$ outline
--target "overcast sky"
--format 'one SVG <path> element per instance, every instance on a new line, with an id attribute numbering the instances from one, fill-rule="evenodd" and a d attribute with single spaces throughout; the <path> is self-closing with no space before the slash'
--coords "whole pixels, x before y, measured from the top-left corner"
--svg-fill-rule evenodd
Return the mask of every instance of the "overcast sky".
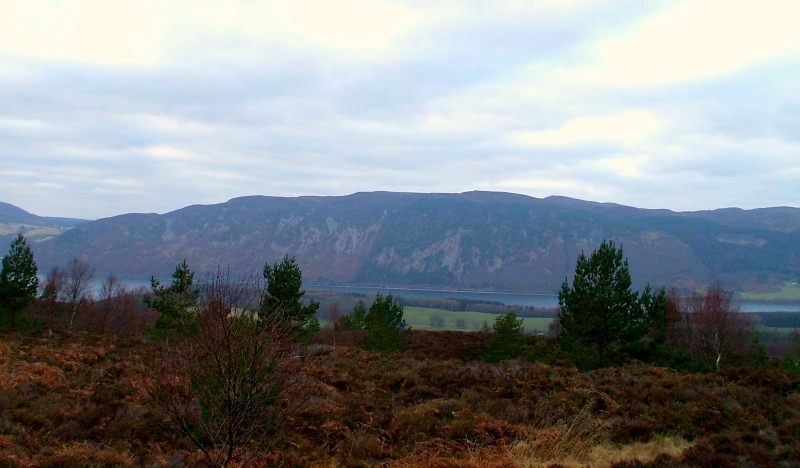
<path id="1" fill-rule="evenodd" d="M 663 2 L 632 0 L 394 2 L 374 0 L 220 1 L 72 1 L 0 0 L 0 199 L 40 215 L 97 218 L 129 212 L 167 212 L 187 205 L 216 203 L 244 195 L 342 195 L 360 191 L 461 192 L 471 190 L 509 191 L 539 197 L 558 195 L 644 207 L 689 210 L 728 207 L 800 206 L 800 1 L 792 0 Z"/>

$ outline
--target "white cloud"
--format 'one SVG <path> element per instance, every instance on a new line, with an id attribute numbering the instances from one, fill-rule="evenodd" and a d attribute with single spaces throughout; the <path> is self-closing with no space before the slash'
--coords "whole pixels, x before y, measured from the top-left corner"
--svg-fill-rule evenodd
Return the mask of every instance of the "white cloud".
<path id="1" fill-rule="evenodd" d="M 648 141 L 657 136 L 664 126 L 662 119 L 650 112 L 638 110 L 630 110 L 611 115 L 598 117 L 579 117 L 568 122 L 559 128 L 552 130 L 522 132 L 516 135 L 514 139 L 518 143 L 525 146 L 564 146 L 603 142 L 621 145 L 631 145 Z"/>
<path id="2" fill-rule="evenodd" d="M 205 158 L 197 154 L 178 147 L 166 145 L 158 145 L 145 148 L 141 151 L 146 155 L 156 159 L 186 161 L 201 161 Z"/>
<path id="3" fill-rule="evenodd" d="M 717 76 L 760 63 L 785 54 L 800 54 L 800 3 L 792 0 L 764 0 L 756 2 L 749 0 L 688 0 L 634 28 L 622 37 L 607 42 L 597 47 L 603 70 L 613 81 L 623 84 L 658 84 L 667 82 L 697 80 Z"/>
<path id="4" fill-rule="evenodd" d="M 256 193 L 272 195 L 341 194 L 369 190 L 460 191 L 475 189 L 508 190 L 539 196 L 554 194 L 647 206 L 683 209 L 731 205 L 754 206 L 797 203 L 798 139 L 800 82 L 792 79 L 800 71 L 798 3 L 776 0 L 753 2 L 705 0 L 689 2 L 617 0 L 448 2 L 340 0 L 208 1 L 146 0 L 135 2 L 0 0 L 0 162 L 0 199 L 41 214 L 96 217 L 132 211 L 164 211 Z"/>
<path id="5" fill-rule="evenodd" d="M 88 63 L 141 66 L 157 63 L 162 59 L 157 46 L 163 36 L 163 26 L 156 10 L 157 2 L 114 2 L 102 0 L 71 1 L 21 0 L 0 0 L 0 51 L 20 56 L 46 60 L 68 60 Z"/>
<path id="6" fill-rule="evenodd" d="M 597 169 L 611 173 L 626 178 L 644 178 L 653 175 L 648 173 L 647 168 L 651 161 L 651 157 L 644 155 L 625 155 L 619 156 L 604 157 L 596 160 L 591 160 L 586 163 L 587 168 Z"/>
<path id="7" fill-rule="evenodd" d="M 0 116 L 0 129 L 3 129 L 21 132 L 32 132 L 49 129 L 49 125 L 42 121 L 37 119 L 30 119 L 10 117 L 4 117 Z"/>

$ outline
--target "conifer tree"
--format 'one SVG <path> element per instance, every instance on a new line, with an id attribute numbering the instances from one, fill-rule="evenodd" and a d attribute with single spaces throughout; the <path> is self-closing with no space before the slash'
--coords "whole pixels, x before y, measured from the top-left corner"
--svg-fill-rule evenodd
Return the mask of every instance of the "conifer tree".
<path id="1" fill-rule="evenodd" d="M 639 340 L 648 332 L 650 320 L 637 292 L 631 290 L 632 283 L 627 260 L 623 258 L 622 248 L 617 249 L 612 241 L 604 242 L 587 258 L 582 252 L 578 259 L 572 287 L 565 280 L 559 293 L 560 343 L 579 360 L 590 359 L 593 365 L 605 366 L 609 364 L 613 355 L 623 347 Z"/>
<path id="2" fill-rule="evenodd" d="M 320 328 L 316 313 L 319 307 L 319 303 L 315 302 L 305 305 L 302 300 L 305 293 L 302 289 L 302 272 L 294 257 L 286 255 L 281 263 L 271 265 L 267 263 L 264 268 L 263 275 L 266 281 L 266 297 L 261 312 L 266 317 L 271 317 L 285 322 L 289 327 L 295 331 L 298 340 L 310 342 L 314 335 Z"/>
<path id="3" fill-rule="evenodd" d="M 525 346 L 525 341 L 523 322 L 523 318 L 518 318 L 514 312 L 511 311 L 506 314 L 499 315 L 496 319 L 493 328 L 493 332 L 488 343 L 485 355 L 485 359 L 490 362 L 497 362 L 502 360 L 515 358 L 522 354 Z"/>
<path id="4" fill-rule="evenodd" d="M 366 317 L 368 310 L 363 300 L 359 300 L 357 304 L 355 305 L 352 313 L 348 316 L 343 317 L 343 321 L 347 329 L 356 330 L 361 330 L 366 328 Z"/>
<path id="5" fill-rule="evenodd" d="M 144 297 L 145 304 L 159 314 L 155 326 L 155 335 L 161 338 L 168 339 L 176 333 L 189 331 L 193 328 L 196 316 L 194 309 L 196 305 L 200 290 L 194 286 L 194 273 L 188 266 L 185 259 L 177 265 L 172 276 L 172 283 L 168 286 L 162 285 L 155 277 L 151 277 L 151 285 L 154 297 Z"/>
<path id="6" fill-rule="evenodd" d="M 403 317 L 404 309 L 391 294 L 384 296 L 378 293 L 365 318 L 365 326 L 367 333 L 364 339 L 364 345 L 367 349 L 383 352 L 394 352 L 404 346 L 406 335 L 400 331 L 407 327 Z"/>
<path id="7" fill-rule="evenodd" d="M 11 329 L 16 329 L 17 321 L 23 310 L 32 303 L 37 294 L 39 281 L 37 276 L 38 270 L 33 254 L 23 235 L 19 234 L 17 238 L 12 242 L 8 253 L 2 260 L 2 269 L 0 273 L 0 308 Z"/>

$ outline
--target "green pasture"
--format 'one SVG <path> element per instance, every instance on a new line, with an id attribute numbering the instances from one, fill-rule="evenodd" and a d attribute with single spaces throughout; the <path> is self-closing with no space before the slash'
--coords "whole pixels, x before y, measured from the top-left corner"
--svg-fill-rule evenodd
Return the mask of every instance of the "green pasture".
<path id="1" fill-rule="evenodd" d="M 789 327 L 759 327 L 758 330 L 764 332 L 774 332 L 782 334 L 789 334 L 796 330 L 798 330 L 797 328 Z"/>
<path id="2" fill-rule="evenodd" d="M 485 321 L 491 329 L 498 315 L 489 313 L 468 311 L 452 311 L 441 309 L 405 306 L 404 311 L 404 320 L 412 329 L 429 330 L 460 330 L 471 331 L 480 330 Z M 523 318 L 525 333 L 547 333 L 549 324 L 553 321 L 549 318 Z"/>
<path id="3" fill-rule="evenodd" d="M 783 286 L 780 290 L 764 293 L 742 292 L 740 294 L 741 298 L 746 300 L 767 301 L 800 301 L 800 284 L 794 283 Z"/>

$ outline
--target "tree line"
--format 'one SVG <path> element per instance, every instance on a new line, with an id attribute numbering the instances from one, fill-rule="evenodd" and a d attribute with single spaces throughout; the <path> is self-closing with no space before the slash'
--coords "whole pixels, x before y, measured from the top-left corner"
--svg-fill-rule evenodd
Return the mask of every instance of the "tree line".
<path id="1" fill-rule="evenodd" d="M 557 311 L 553 308 L 549 308 L 519 305 L 510 305 L 497 301 L 488 301 L 476 299 L 444 298 L 414 297 L 398 297 L 398 301 L 402 306 L 433 308 L 454 311 L 468 311 L 481 312 L 495 314 L 504 314 L 512 312 L 519 317 L 535 317 L 548 318 L 555 317 Z"/>
<path id="2" fill-rule="evenodd" d="M 20 234 L 12 243 L 8 252 L 3 258 L 0 284 L 0 328 L 10 329 L 40 327 L 51 337 L 56 329 L 69 333 L 79 329 L 130 336 L 139 334 L 149 326 L 154 314 L 142 304 L 141 298 L 145 291 L 128 288 L 112 273 L 101 280 L 99 290 L 94 291 L 95 271 L 91 265 L 80 259 L 73 259 L 64 267 L 54 266 L 40 283 L 38 275 L 38 268 L 25 238 Z M 33 316 L 24 312 L 33 311 Z"/>

